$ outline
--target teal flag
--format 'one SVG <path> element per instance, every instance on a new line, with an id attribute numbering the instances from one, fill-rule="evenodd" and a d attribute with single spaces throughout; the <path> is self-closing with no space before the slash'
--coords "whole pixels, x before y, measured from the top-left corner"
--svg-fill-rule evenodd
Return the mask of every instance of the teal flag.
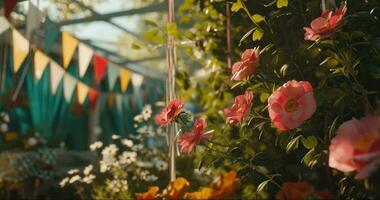
<path id="1" fill-rule="evenodd" d="M 107 70 L 108 80 L 108 86 L 110 91 L 112 91 L 114 88 L 116 82 L 119 76 L 120 72 L 120 68 L 112 63 L 109 63 L 108 66 Z"/>

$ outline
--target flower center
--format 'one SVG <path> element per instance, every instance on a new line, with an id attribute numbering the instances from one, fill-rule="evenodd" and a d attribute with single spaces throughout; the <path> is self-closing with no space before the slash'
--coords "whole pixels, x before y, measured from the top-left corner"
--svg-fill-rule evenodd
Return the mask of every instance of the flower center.
<path id="1" fill-rule="evenodd" d="M 365 151 L 369 149 L 376 138 L 376 134 L 374 133 L 367 133 L 358 138 L 356 142 L 355 143 L 355 147 L 360 150 L 363 151 Z"/>
<path id="2" fill-rule="evenodd" d="M 285 111 L 288 112 L 293 112 L 297 110 L 298 104 L 296 100 L 295 99 L 291 99 L 286 103 L 285 107 Z"/>

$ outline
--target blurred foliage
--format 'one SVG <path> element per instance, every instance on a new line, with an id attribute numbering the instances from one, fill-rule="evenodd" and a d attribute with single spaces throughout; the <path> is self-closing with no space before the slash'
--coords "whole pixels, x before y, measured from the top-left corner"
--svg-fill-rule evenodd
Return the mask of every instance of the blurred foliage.
<path id="1" fill-rule="evenodd" d="M 339 198 L 372 198 L 379 197 L 375 189 L 380 183 L 373 178 L 363 181 L 355 180 L 351 174 L 345 175 L 327 167 L 327 160 L 329 143 L 339 125 L 353 117 L 360 118 L 366 113 L 373 113 L 378 109 L 380 85 L 379 62 L 380 17 L 379 2 L 374 0 L 364 1 L 347 1 L 348 11 L 346 22 L 340 31 L 329 38 L 316 42 L 305 41 L 303 27 L 310 27 L 310 22 L 321 14 L 320 0 L 302 1 L 298 0 L 228 1 L 231 9 L 231 28 L 232 60 L 237 62 L 243 50 L 260 46 L 262 51 L 260 65 L 254 74 L 247 80 L 235 82 L 230 80 L 232 71 L 226 65 L 228 55 L 226 41 L 226 1 L 208 0 L 186 0 L 179 8 L 177 14 L 177 30 L 175 34 L 179 53 L 178 60 L 177 84 L 180 88 L 178 96 L 189 102 L 195 102 L 201 107 L 211 129 L 215 130 L 213 139 L 205 150 L 197 155 L 200 166 L 226 170 L 236 170 L 242 182 L 243 190 L 242 197 L 250 199 L 255 198 L 273 198 L 282 182 L 307 180 L 318 189 L 329 189 L 332 194 Z M 309 81 L 313 85 L 317 104 L 317 111 L 312 118 L 297 129 L 280 134 L 270 123 L 267 110 L 267 99 L 272 91 L 291 79 Z M 255 95 L 250 115 L 244 122 L 232 126 L 226 125 L 222 110 L 233 104 L 233 97 L 242 94 L 246 90 L 252 91 Z M 335 5 L 340 5 L 341 1 L 337 1 Z"/>

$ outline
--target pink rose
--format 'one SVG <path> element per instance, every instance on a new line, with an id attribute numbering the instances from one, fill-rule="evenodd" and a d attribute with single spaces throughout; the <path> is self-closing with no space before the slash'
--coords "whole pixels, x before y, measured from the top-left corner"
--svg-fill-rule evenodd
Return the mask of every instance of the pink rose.
<path id="1" fill-rule="evenodd" d="M 234 80 L 240 80 L 250 75 L 255 71 L 257 66 L 259 62 L 260 51 L 258 47 L 257 47 L 253 49 L 248 49 L 243 52 L 241 61 L 236 62 L 232 67 L 232 73 L 233 75 L 231 79 Z"/>
<path id="2" fill-rule="evenodd" d="M 204 130 L 206 127 L 206 122 L 203 120 L 199 118 L 196 118 L 193 125 L 192 130 L 192 132 L 182 133 L 184 134 L 179 135 L 179 138 L 177 142 L 179 144 L 181 152 L 186 153 L 191 153 L 194 149 L 196 145 L 197 144 L 201 141 L 210 137 L 210 134 L 206 134 L 205 135 Z"/>
<path id="3" fill-rule="evenodd" d="M 338 128 L 336 136 L 332 140 L 329 149 L 329 166 L 344 172 L 348 172 L 357 171 L 356 179 L 361 179 L 367 178 L 372 171 L 375 170 L 380 163 L 380 118 L 375 116 L 367 116 L 359 120 L 354 118 L 344 123 Z"/>
<path id="4" fill-rule="evenodd" d="M 176 99 L 174 99 L 170 101 L 167 107 L 162 110 L 160 114 L 158 114 L 155 118 L 156 123 L 160 125 L 160 127 L 162 127 L 166 125 L 175 119 L 180 112 L 184 104 L 182 104 L 180 100 Z"/>
<path id="5" fill-rule="evenodd" d="M 311 28 L 305 27 L 304 26 L 305 34 L 305 40 L 308 40 L 315 41 L 321 38 L 329 37 L 332 34 L 338 29 L 342 22 L 342 20 L 347 10 L 346 3 L 343 7 L 338 9 L 334 12 L 331 11 L 327 9 L 320 15 L 322 16 L 315 19 L 311 22 Z"/>
<path id="6" fill-rule="evenodd" d="M 268 99 L 268 106 L 269 114 L 272 124 L 277 128 L 283 131 L 291 130 L 298 127 L 305 121 L 311 117 L 316 110 L 316 103 L 313 92 L 313 89 L 310 83 L 306 81 L 297 81 L 293 80 L 289 81 L 275 91 L 271 95 Z"/>
<path id="7" fill-rule="evenodd" d="M 249 91 L 246 91 L 244 95 L 242 95 L 235 97 L 235 101 L 231 108 L 227 109 L 228 108 L 224 109 L 224 113 L 226 116 L 227 117 L 226 122 L 228 124 L 233 124 L 239 121 L 240 121 L 248 115 L 252 104 L 253 97 L 253 93 Z"/>

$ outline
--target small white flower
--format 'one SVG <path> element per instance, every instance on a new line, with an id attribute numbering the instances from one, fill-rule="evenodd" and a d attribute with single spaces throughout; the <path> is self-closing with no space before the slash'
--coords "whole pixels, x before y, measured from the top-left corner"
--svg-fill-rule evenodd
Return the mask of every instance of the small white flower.
<path id="1" fill-rule="evenodd" d="M 85 168 L 83 171 L 83 174 L 87 176 L 88 175 L 89 175 L 93 168 L 93 167 L 91 164 L 86 167 Z"/>
<path id="2" fill-rule="evenodd" d="M 112 135 L 112 139 L 115 140 L 121 139 L 120 138 L 120 136 L 118 135 L 114 135 L 116 134 Z"/>
<path id="3" fill-rule="evenodd" d="M 61 188 L 62 187 L 63 188 L 69 181 L 69 177 L 65 177 L 65 178 L 61 180 L 59 184 Z"/>
<path id="4" fill-rule="evenodd" d="M 167 170 L 168 166 L 168 163 L 164 161 L 160 160 L 159 159 L 156 163 L 155 161 L 155 165 L 157 169 L 157 170 L 162 171 Z"/>
<path id="5" fill-rule="evenodd" d="M 33 146 L 35 146 L 38 142 L 36 138 L 32 137 L 30 137 L 27 141 L 28 145 Z"/>
<path id="6" fill-rule="evenodd" d="M 96 177 L 96 176 L 92 174 L 88 174 L 90 175 L 84 177 L 82 180 L 82 182 L 89 184 L 91 184 Z"/>
<path id="7" fill-rule="evenodd" d="M 70 176 L 71 175 L 74 174 L 79 173 L 79 170 L 77 169 L 72 169 L 67 172 Z"/>
<path id="8" fill-rule="evenodd" d="M 71 184 L 75 182 L 80 180 L 82 178 L 78 175 L 76 175 L 72 177 L 71 178 L 69 182 Z"/>
<path id="9" fill-rule="evenodd" d="M 6 113 L 4 117 L 3 118 L 6 123 L 9 123 L 10 122 L 10 118 L 8 114 Z"/>
<path id="10" fill-rule="evenodd" d="M 144 106 L 141 113 L 142 116 L 145 121 L 149 119 L 151 117 L 152 111 L 151 106 L 152 105 L 148 104 Z"/>
<path id="11" fill-rule="evenodd" d="M 133 141 L 128 139 L 123 139 L 122 142 L 122 144 L 128 147 L 132 147 L 133 145 Z"/>
<path id="12" fill-rule="evenodd" d="M 123 154 L 119 156 L 120 163 L 123 164 L 130 164 L 134 162 L 136 162 L 137 153 L 135 152 L 130 152 L 126 151 L 122 153 Z"/>
<path id="13" fill-rule="evenodd" d="M 144 118 L 143 115 L 139 114 L 140 115 L 136 115 L 134 118 L 134 122 L 135 121 L 139 123 L 141 123 L 142 122 Z"/>
<path id="14" fill-rule="evenodd" d="M 101 153 L 104 156 L 113 156 L 117 153 L 118 149 L 116 145 L 114 144 L 110 144 L 110 145 L 104 148 Z"/>
<path id="15" fill-rule="evenodd" d="M 138 167 L 146 168 L 150 168 L 153 167 L 153 164 L 150 162 L 141 161 L 137 161 L 136 164 Z"/>
<path id="16" fill-rule="evenodd" d="M 154 182 L 154 181 L 158 180 L 158 177 L 152 174 L 147 176 L 146 177 L 146 181 L 150 182 Z"/>
<path id="17" fill-rule="evenodd" d="M 104 144 L 100 141 L 96 141 L 98 142 L 95 142 L 89 146 L 89 147 L 91 151 L 95 151 L 97 149 L 101 148 L 103 145 Z"/>
<path id="18" fill-rule="evenodd" d="M 8 130 L 8 125 L 4 123 L 3 122 L 0 126 L 0 131 L 3 132 L 7 132 Z"/>
<path id="19" fill-rule="evenodd" d="M 137 152 L 138 151 L 142 150 L 144 147 L 142 144 L 137 144 L 139 145 L 134 145 L 132 148 L 132 150 Z"/>

